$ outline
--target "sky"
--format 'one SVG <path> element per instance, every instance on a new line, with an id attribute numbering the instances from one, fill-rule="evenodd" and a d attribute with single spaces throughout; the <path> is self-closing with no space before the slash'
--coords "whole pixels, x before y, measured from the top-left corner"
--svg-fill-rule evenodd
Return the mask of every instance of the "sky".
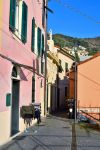
<path id="1" fill-rule="evenodd" d="M 97 37 L 99 36 L 100 38 L 100 0 L 49 0 L 48 7 L 54 12 L 53 14 L 49 12 L 48 13 L 48 31 L 51 29 L 53 33 L 54 34 L 58 33 L 74 37 L 83 38 Z"/>

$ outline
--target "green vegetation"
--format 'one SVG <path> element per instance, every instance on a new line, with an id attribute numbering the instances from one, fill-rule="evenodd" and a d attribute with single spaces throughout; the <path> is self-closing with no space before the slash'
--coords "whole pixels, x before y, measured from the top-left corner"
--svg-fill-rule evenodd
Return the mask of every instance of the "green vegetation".
<path id="1" fill-rule="evenodd" d="M 83 38 L 75 38 L 68 36 L 67 36 L 60 34 L 55 34 L 54 33 L 53 38 L 55 45 L 57 45 L 61 47 L 62 48 L 63 47 L 67 47 L 71 48 L 75 46 L 75 45 L 79 45 L 86 48 L 89 53 L 89 55 L 93 55 L 99 51 L 100 51 L 100 37 L 92 38 L 85 38 L 87 39 Z"/>
<path id="2" fill-rule="evenodd" d="M 80 62 L 80 59 L 76 51 L 75 53 L 76 57 L 75 55 L 76 58 L 76 62 Z"/>

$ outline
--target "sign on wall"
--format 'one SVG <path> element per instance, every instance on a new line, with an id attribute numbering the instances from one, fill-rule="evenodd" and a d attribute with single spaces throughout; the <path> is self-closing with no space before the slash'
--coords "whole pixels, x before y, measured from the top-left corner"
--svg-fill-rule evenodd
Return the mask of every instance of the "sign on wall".
<path id="1" fill-rule="evenodd" d="M 11 93 L 7 93 L 6 96 L 6 106 L 8 106 L 6 107 L 11 106 Z"/>

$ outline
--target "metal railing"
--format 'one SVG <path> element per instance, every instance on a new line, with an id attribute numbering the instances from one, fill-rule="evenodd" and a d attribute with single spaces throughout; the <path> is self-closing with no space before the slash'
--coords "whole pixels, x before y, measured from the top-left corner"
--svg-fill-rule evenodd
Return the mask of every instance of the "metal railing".
<path id="1" fill-rule="evenodd" d="M 94 121 L 98 124 L 100 124 L 100 112 L 98 113 L 94 113 L 86 112 L 82 110 L 79 111 L 88 118 Z M 93 114 L 96 114 L 96 117 L 98 114 L 98 118 L 93 116 Z"/>

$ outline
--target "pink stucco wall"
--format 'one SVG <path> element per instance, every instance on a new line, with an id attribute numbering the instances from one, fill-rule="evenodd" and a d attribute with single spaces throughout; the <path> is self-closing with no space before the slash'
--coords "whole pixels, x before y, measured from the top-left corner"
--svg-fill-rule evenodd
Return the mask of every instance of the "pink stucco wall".
<path id="1" fill-rule="evenodd" d="M 16 40 L 13 36 L 12 32 L 9 31 L 9 18 L 10 4 L 10 0 L 2 0 L 3 4 L 3 8 L 2 21 L 2 30 L 0 30 L 0 33 L 2 33 L 1 42 L 0 53 L 16 61 L 16 62 L 31 66 L 33 66 L 33 61 L 36 60 L 36 55 L 32 52 L 31 51 L 31 35 L 32 19 L 34 16 L 37 26 L 40 27 L 44 33 L 44 29 L 42 27 L 42 0 L 39 0 L 39 2 L 36 0 L 25 0 L 26 3 L 28 7 L 28 17 L 27 36 L 27 42 L 28 43 L 24 44 L 20 41 Z M 11 85 L 12 87 L 11 80 L 11 75 L 13 64 L 10 62 L 0 57 L 0 99 L 0 111 L 4 111 L 8 109 L 6 106 L 6 96 L 5 98 L 6 93 L 11 93 Z M 23 73 L 22 75 L 21 73 L 20 88 L 20 106 L 23 105 L 31 103 L 32 91 L 32 79 L 33 73 L 28 70 L 24 68 L 21 68 Z M 39 78 L 38 74 L 37 76 L 36 74 L 36 100 L 40 101 L 40 83 L 41 77 Z"/>
<path id="2" fill-rule="evenodd" d="M 94 57 L 94 58 L 79 65 L 78 65 L 77 82 L 77 100 L 79 104 L 79 107 L 100 107 L 100 53 L 96 56 L 98 57 Z"/>

